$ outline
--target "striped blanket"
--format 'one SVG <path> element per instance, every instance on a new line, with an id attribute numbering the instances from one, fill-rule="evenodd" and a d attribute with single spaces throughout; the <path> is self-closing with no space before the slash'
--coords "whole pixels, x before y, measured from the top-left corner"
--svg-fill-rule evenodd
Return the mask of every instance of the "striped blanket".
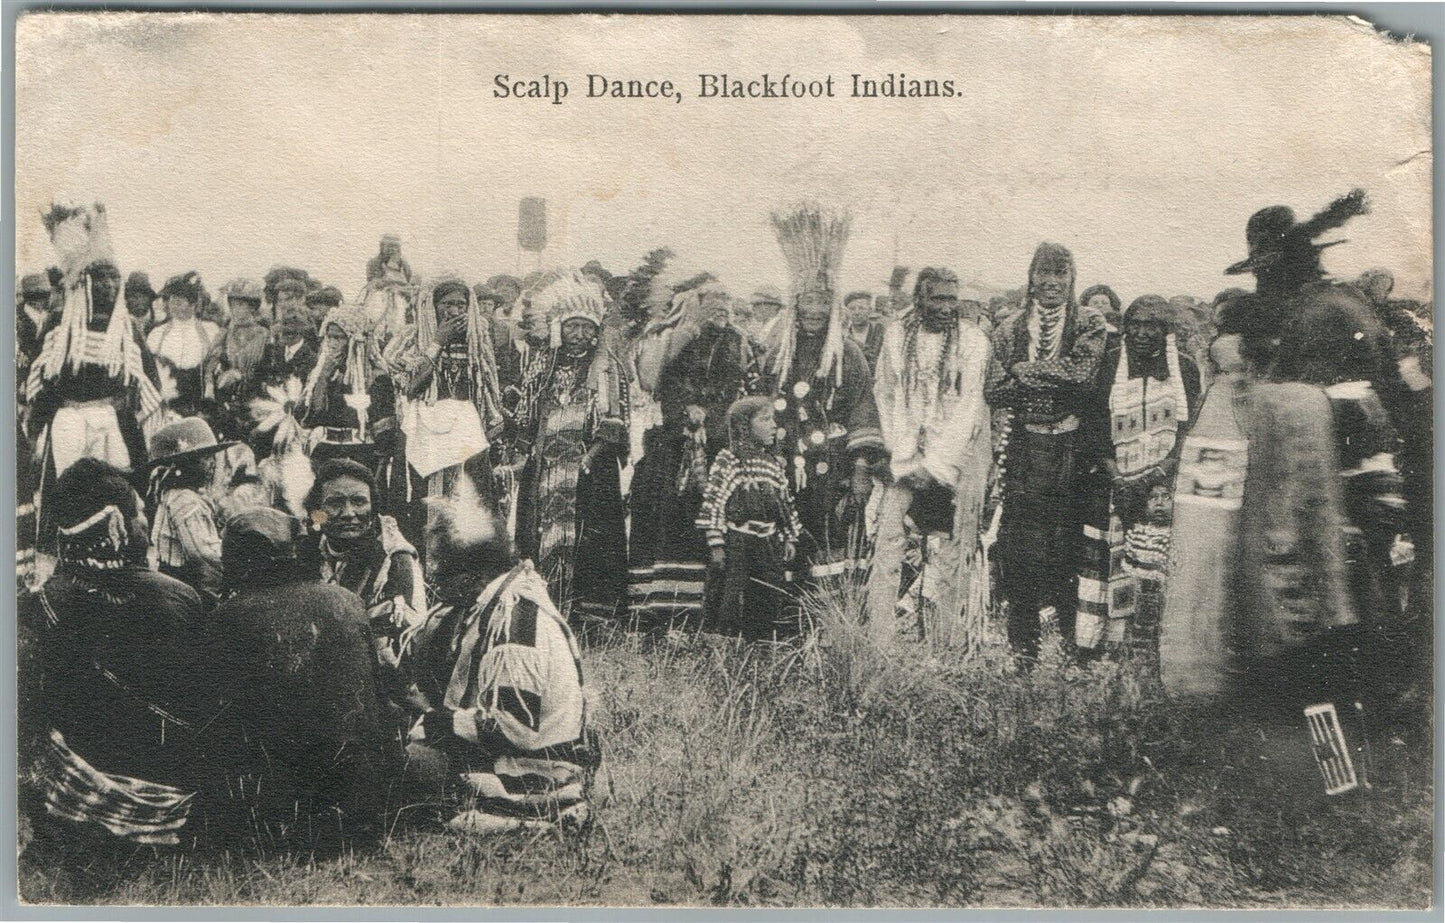
<path id="1" fill-rule="evenodd" d="M 82 824 L 97 824 L 115 836 L 137 844 L 174 846 L 179 844 L 178 834 L 188 820 L 193 794 L 163 784 L 106 773 L 96 769 L 69 748 L 60 732 L 52 728 L 49 738 L 50 747 L 45 761 L 44 778 L 46 809 L 51 815 Z"/>

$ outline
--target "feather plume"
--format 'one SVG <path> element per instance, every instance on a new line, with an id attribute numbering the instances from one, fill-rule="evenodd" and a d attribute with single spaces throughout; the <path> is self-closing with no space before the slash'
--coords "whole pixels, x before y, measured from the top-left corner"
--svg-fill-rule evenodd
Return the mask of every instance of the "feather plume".
<path id="1" fill-rule="evenodd" d="M 1370 210 L 1369 199 L 1364 189 L 1357 188 L 1331 202 L 1327 207 L 1295 228 L 1291 235 L 1303 240 L 1311 241 L 1330 230 L 1340 227 L 1353 217 L 1368 214 Z"/>
<path id="2" fill-rule="evenodd" d="M 113 262 L 113 251 L 104 204 L 74 206 L 55 203 L 41 217 L 57 255 L 57 264 L 63 273 L 67 287 L 79 285 L 81 272 L 97 262 Z"/>

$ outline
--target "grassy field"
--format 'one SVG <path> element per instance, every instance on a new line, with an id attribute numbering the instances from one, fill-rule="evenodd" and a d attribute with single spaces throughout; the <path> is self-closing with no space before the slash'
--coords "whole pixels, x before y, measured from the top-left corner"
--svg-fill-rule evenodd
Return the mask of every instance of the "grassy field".
<path id="1" fill-rule="evenodd" d="M 608 629 L 589 633 L 585 658 L 607 756 L 596 790 L 595 823 L 579 834 L 509 834 L 483 838 L 397 827 L 379 848 L 328 857 L 262 852 L 89 857 L 37 838 L 20 855 L 20 893 L 30 902 L 150 904 L 440 904 L 841 906 L 1428 907 L 1432 880 L 1430 728 L 1383 733 L 1373 740 L 1369 791 L 1326 799 L 1303 729 L 1258 717 L 1181 711 L 1143 689 L 1128 664 L 1067 668 L 1048 658 L 1033 674 L 1016 675 L 997 646 L 966 665 L 928 657 L 918 648 L 883 654 L 845 624 L 796 646 L 748 646 L 707 636 L 646 637 Z"/>

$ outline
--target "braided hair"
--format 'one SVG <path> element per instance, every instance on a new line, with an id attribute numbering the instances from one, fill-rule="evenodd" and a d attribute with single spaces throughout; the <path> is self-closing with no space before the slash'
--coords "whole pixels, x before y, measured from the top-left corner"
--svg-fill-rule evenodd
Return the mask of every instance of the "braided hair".
<path id="1" fill-rule="evenodd" d="M 957 275 L 948 269 L 928 267 L 919 272 L 914 286 L 913 307 L 903 316 L 904 346 L 903 382 L 905 403 L 909 403 L 920 371 L 917 352 L 919 331 L 923 324 L 924 308 L 923 300 L 928 296 L 935 285 L 949 283 L 958 284 Z M 961 347 L 957 319 L 944 332 L 945 339 L 937 360 L 938 398 L 942 398 L 947 390 L 957 391 L 961 386 L 960 373 Z"/>

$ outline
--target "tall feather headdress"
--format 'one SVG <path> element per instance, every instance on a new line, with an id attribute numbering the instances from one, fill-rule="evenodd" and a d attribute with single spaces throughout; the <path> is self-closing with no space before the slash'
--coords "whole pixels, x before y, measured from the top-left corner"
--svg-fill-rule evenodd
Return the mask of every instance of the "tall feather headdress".
<path id="1" fill-rule="evenodd" d="M 815 202 L 803 202 L 787 210 L 771 212 L 770 217 L 779 246 L 789 271 L 791 303 L 774 327 L 776 343 L 772 370 L 781 382 L 789 376 L 795 353 L 797 300 L 804 294 L 825 294 L 831 302 L 831 315 L 825 343 L 816 374 L 820 378 L 832 373 L 841 385 L 842 377 L 843 325 L 836 295 L 843 254 L 851 228 L 851 215 L 845 210 L 831 210 Z"/>
<path id="2" fill-rule="evenodd" d="M 97 262 L 113 262 L 113 252 L 106 210 L 103 204 L 73 206 L 55 203 L 41 217 L 57 255 L 58 265 L 64 275 L 64 283 L 68 288 L 80 284 L 82 271 Z"/>

